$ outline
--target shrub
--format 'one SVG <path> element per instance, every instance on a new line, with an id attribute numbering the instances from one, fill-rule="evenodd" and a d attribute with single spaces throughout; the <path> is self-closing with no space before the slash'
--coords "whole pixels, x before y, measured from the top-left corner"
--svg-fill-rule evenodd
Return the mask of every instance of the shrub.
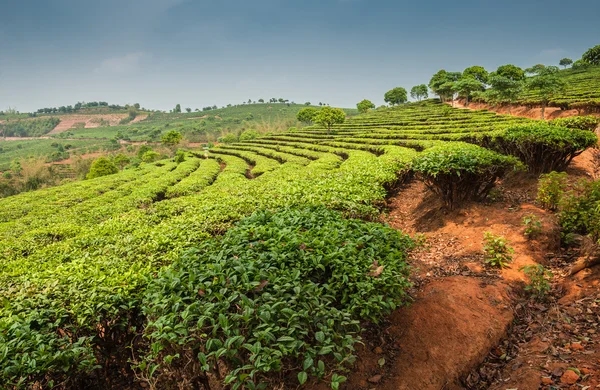
<path id="1" fill-rule="evenodd" d="M 141 145 L 137 153 L 138 158 L 140 158 L 141 159 L 145 153 L 152 150 L 152 149 L 150 146 L 146 145 Z"/>
<path id="2" fill-rule="evenodd" d="M 185 160 L 185 152 L 182 150 L 178 150 L 175 155 L 174 160 L 177 164 L 184 162 Z"/>
<path id="3" fill-rule="evenodd" d="M 600 117 L 590 116 L 576 116 L 572 117 L 562 118 L 555 119 L 549 122 L 551 125 L 570 128 L 570 129 L 574 129 L 594 131 L 600 123 Z"/>
<path id="4" fill-rule="evenodd" d="M 240 134 L 239 140 L 242 141 L 252 140 L 258 138 L 258 137 L 260 134 L 255 130 L 246 130 Z"/>
<path id="5" fill-rule="evenodd" d="M 456 143 L 445 145 L 436 146 L 426 150 L 412 161 L 412 169 L 417 175 L 430 189 L 441 197 L 448 208 L 452 209 L 464 201 L 484 199 L 493 187 L 497 179 L 502 177 L 509 171 L 522 167 L 521 163 L 515 158 L 511 156 L 507 156 L 473 145 Z"/>
<path id="6" fill-rule="evenodd" d="M 484 261 L 491 266 L 501 268 L 508 267 L 508 265 L 512 260 L 512 254 L 514 253 L 514 249 L 509 246 L 507 240 L 503 237 L 494 235 L 490 232 L 484 232 Z"/>
<path id="7" fill-rule="evenodd" d="M 161 140 L 162 144 L 169 146 L 173 146 L 177 145 L 181 141 L 183 137 L 181 133 L 175 130 L 170 130 L 161 137 Z"/>
<path id="8" fill-rule="evenodd" d="M 104 157 L 100 157 L 93 162 L 87 175 L 87 179 L 91 179 L 112 174 L 120 172 L 119 170 L 108 158 Z"/>
<path id="9" fill-rule="evenodd" d="M 563 239 L 567 241 L 569 236 L 573 234 L 587 235 L 591 236 L 594 241 L 600 240 L 600 180 L 598 181 L 583 181 L 579 183 L 573 194 L 564 199 L 562 209 L 558 219 L 562 230 Z"/>
<path id="10" fill-rule="evenodd" d="M 541 265 L 538 264 L 534 265 L 528 265 L 519 269 L 526 275 L 529 280 L 529 284 L 526 285 L 525 290 L 529 292 L 534 297 L 538 299 L 543 299 L 551 291 L 551 281 L 553 277 L 553 273 Z"/>
<path id="11" fill-rule="evenodd" d="M 229 133 L 222 137 L 220 137 L 218 138 L 218 142 L 225 143 L 233 143 L 238 142 L 239 139 L 237 135 L 233 133 Z"/>
<path id="12" fill-rule="evenodd" d="M 141 160 L 146 163 L 150 163 L 156 161 L 160 159 L 160 154 L 154 151 L 150 150 L 149 150 L 142 155 Z"/>
<path id="13" fill-rule="evenodd" d="M 496 138 L 491 146 L 500 152 L 513 155 L 519 158 L 527 165 L 530 172 L 539 174 L 554 171 L 564 171 L 573 158 L 577 156 L 589 147 L 597 144 L 597 136 L 592 132 L 540 123 L 541 124 L 522 125 L 509 128 L 500 136 Z"/>
<path id="14" fill-rule="evenodd" d="M 545 208 L 549 210 L 557 210 L 562 199 L 567 182 L 567 174 L 564 172 L 550 172 L 550 173 L 541 175 L 538 186 L 537 201 Z"/>
<path id="15" fill-rule="evenodd" d="M 414 245 L 409 237 L 379 224 L 343 219 L 340 213 L 321 208 L 296 210 L 288 209 L 277 213 L 261 211 L 244 220 L 219 239 L 210 240 L 185 255 L 151 281 L 145 301 L 145 313 L 149 321 L 145 332 L 151 343 L 149 352 L 138 366 L 144 376 L 160 388 L 171 388 L 177 380 L 180 386 L 192 388 L 195 383 L 182 383 L 186 377 L 201 381 L 201 372 L 213 372 L 216 364 L 227 371 L 223 381 L 236 389 L 275 388 L 267 384 L 276 372 L 282 378 L 297 378 L 302 384 L 311 376 L 323 378 L 328 373 L 354 361 L 353 346 L 360 340 L 361 320 L 377 321 L 400 305 L 407 303 L 408 271 L 405 252 Z M 333 382 L 340 383 L 344 378 L 337 375 Z M 181 370 L 189 370 L 186 376 Z"/>
<path id="16" fill-rule="evenodd" d="M 528 238 L 532 238 L 537 234 L 541 233 L 542 229 L 542 224 L 540 220 L 537 216 L 533 214 L 528 215 L 524 216 L 522 221 L 524 226 L 524 235 Z"/>

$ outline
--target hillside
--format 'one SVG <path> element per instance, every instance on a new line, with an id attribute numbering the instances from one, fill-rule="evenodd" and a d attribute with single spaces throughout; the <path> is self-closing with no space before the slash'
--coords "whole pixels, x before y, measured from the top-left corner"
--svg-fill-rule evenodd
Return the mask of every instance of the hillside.
<path id="1" fill-rule="evenodd" d="M 371 111 L 352 118 L 330 130 L 313 126 L 188 153 L 183 161 L 170 159 L 141 165 L 107 176 L 0 199 L 0 290 L 5 301 L 0 311 L 0 380 L 18 388 L 33 383 L 46 387 L 60 380 L 68 388 L 121 386 L 135 388 L 143 376 L 166 388 L 184 380 L 187 385 L 208 381 L 218 388 L 220 374 L 205 366 L 198 380 L 189 376 L 209 359 L 222 359 L 228 380 L 250 387 L 260 382 L 273 385 L 278 379 L 269 372 L 282 370 L 288 387 L 323 377 L 336 388 L 346 380 L 342 368 L 356 359 L 354 346 L 360 339 L 364 319 L 377 322 L 409 302 L 407 258 L 419 241 L 373 222 L 379 220 L 388 198 L 415 174 L 434 190 L 436 181 L 427 172 L 453 183 L 452 200 L 464 192 L 485 199 L 498 178 L 521 169 L 519 161 L 472 144 L 510 149 L 523 139 L 512 137 L 511 129 L 537 129 L 536 121 L 486 112 L 455 109 L 434 100 Z M 239 129 L 271 120 L 270 125 L 292 115 L 291 108 L 259 106 L 249 119 L 248 107 L 212 112 L 212 122 L 195 114 L 157 115 L 126 130 L 136 137 L 150 129 L 219 129 L 220 120 Z M 551 145 L 542 148 L 553 165 L 580 153 L 597 140 L 591 132 L 563 129 L 554 134 L 565 142 L 556 158 Z M 96 365 L 109 368 L 104 374 Z M 460 204 L 444 203 L 451 209 Z M 128 362 L 132 352 L 135 366 Z"/>

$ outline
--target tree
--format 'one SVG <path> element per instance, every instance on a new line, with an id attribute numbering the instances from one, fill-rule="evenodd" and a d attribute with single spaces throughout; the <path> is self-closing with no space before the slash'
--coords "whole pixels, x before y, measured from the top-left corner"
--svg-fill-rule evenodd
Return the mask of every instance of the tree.
<path id="1" fill-rule="evenodd" d="M 306 102 L 305 103 L 306 106 L 310 106 L 311 104 L 312 103 L 308 101 Z"/>
<path id="2" fill-rule="evenodd" d="M 333 108 L 326 106 L 319 110 L 313 119 L 314 122 L 319 124 L 327 128 L 327 132 L 330 133 L 331 127 L 335 124 L 340 124 L 344 122 L 346 117 L 345 112 L 341 109 L 337 108 Z"/>
<path id="3" fill-rule="evenodd" d="M 565 82 L 557 76 L 558 68 L 554 66 L 548 66 L 536 76 L 529 79 L 526 86 L 528 90 L 538 95 L 542 103 L 541 119 L 545 120 L 545 110 L 551 98 L 565 90 Z"/>
<path id="4" fill-rule="evenodd" d="M 495 73 L 500 76 L 508 78 L 515 81 L 522 81 L 525 77 L 525 72 L 521 68 L 511 64 L 507 64 L 508 65 L 499 66 Z M 535 67 L 544 66 L 540 64 L 533 66 Z"/>
<path id="5" fill-rule="evenodd" d="M 297 114 L 297 117 L 298 121 L 305 123 L 312 123 L 313 120 L 318 111 L 318 109 L 313 107 L 302 108 Z"/>
<path id="6" fill-rule="evenodd" d="M 440 70 L 431 78 L 429 83 L 429 87 L 435 94 L 439 96 L 441 101 L 444 102 L 450 99 L 453 99 L 455 90 L 454 89 L 454 83 L 459 80 L 462 74 L 458 72 L 448 72 L 445 70 Z"/>
<path id="7" fill-rule="evenodd" d="M 357 104 L 357 108 L 360 113 L 365 113 L 371 109 L 375 109 L 375 105 L 370 101 L 366 99 L 365 99 L 358 103 Z"/>
<path id="8" fill-rule="evenodd" d="M 525 69 L 525 73 L 533 75 L 535 75 L 542 71 L 545 67 L 545 65 L 541 64 L 537 64 L 533 66 Z"/>
<path id="9" fill-rule="evenodd" d="M 600 65 L 600 45 L 598 45 L 594 47 L 589 49 L 582 55 L 582 59 L 585 63 L 593 65 Z"/>
<path id="10" fill-rule="evenodd" d="M 175 130 L 170 130 L 161 137 L 161 140 L 162 144 L 169 146 L 174 146 L 178 144 L 181 141 L 183 137 L 181 133 Z"/>
<path id="11" fill-rule="evenodd" d="M 454 84 L 454 89 L 458 92 L 459 96 L 465 97 L 465 106 L 468 106 L 469 102 L 469 97 L 472 92 L 479 91 L 483 91 L 484 87 L 482 83 L 473 77 L 469 75 L 470 76 L 463 77 Z"/>
<path id="12" fill-rule="evenodd" d="M 130 160 L 128 156 L 122 153 L 118 153 L 113 159 L 113 163 L 119 167 L 121 171 L 128 163 L 129 165 L 130 161 Z"/>
<path id="13" fill-rule="evenodd" d="M 523 84 L 525 77 L 525 72 L 520 68 L 511 64 L 499 66 L 496 72 L 490 73 L 489 82 L 493 89 L 488 92 L 491 98 L 501 103 L 509 103 L 509 115 L 512 108 L 512 104 L 517 100 L 521 93 L 523 88 Z"/>
<path id="14" fill-rule="evenodd" d="M 264 99 L 260 98 L 262 99 L 258 99 L 259 104 L 260 103 L 264 103 Z"/>
<path id="15" fill-rule="evenodd" d="M 139 110 L 141 106 L 140 105 L 139 103 L 136 103 L 133 105 L 136 110 Z"/>
<path id="16" fill-rule="evenodd" d="M 100 157 L 93 162 L 90 168 L 89 172 L 86 176 L 87 179 L 91 179 L 103 176 L 114 174 L 119 172 L 119 169 L 115 165 L 115 164 L 105 157 Z"/>
<path id="17" fill-rule="evenodd" d="M 419 101 L 428 97 L 428 89 L 427 85 L 423 84 L 412 87 L 410 92 L 411 98 L 415 99 Z"/>
<path id="18" fill-rule="evenodd" d="M 407 96 L 407 92 L 404 88 L 400 87 L 397 87 L 385 93 L 384 97 L 384 101 L 389 104 L 392 105 L 397 105 L 401 104 L 406 103 L 408 99 Z"/>
<path id="19" fill-rule="evenodd" d="M 489 73 L 481 66 L 473 66 L 466 68 L 463 72 L 462 77 L 468 77 L 470 76 L 484 85 L 488 83 L 489 75 Z"/>
<path id="20" fill-rule="evenodd" d="M 189 113 L 193 110 L 192 109 L 188 107 L 189 108 L 185 108 L 186 112 Z"/>
<path id="21" fill-rule="evenodd" d="M 173 112 L 177 113 L 181 113 L 181 108 L 180 104 L 177 104 Z"/>
<path id="22" fill-rule="evenodd" d="M 559 61 L 559 65 L 564 67 L 565 68 L 573 64 L 573 60 L 569 58 L 564 58 Z"/>

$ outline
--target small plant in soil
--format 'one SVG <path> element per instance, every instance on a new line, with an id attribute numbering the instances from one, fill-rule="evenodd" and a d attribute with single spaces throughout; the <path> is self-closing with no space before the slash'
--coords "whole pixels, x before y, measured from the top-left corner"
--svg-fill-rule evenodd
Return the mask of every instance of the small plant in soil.
<path id="1" fill-rule="evenodd" d="M 551 290 L 551 282 L 553 277 L 553 273 L 541 265 L 538 264 L 534 265 L 528 265 L 520 268 L 529 280 L 529 284 L 526 285 L 525 290 L 529 292 L 531 296 L 537 299 L 544 299 Z"/>
<path id="2" fill-rule="evenodd" d="M 503 268 L 508 267 L 508 265 L 512 260 L 512 254 L 514 253 L 514 249 L 508 245 L 508 241 L 503 237 L 494 235 L 490 232 L 484 232 L 484 259 L 485 263 L 493 267 Z"/>
<path id="3" fill-rule="evenodd" d="M 550 173 L 541 175 L 540 178 L 538 188 L 537 201 L 545 208 L 549 210 L 557 210 L 562 200 L 567 182 L 567 174 L 564 172 L 550 172 Z"/>
<path id="4" fill-rule="evenodd" d="M 540 220 L 535 214 L 530 214 L 523 217 L 524 235 L 529 239 L 530 239 L 542 232 L 542 224 Z"/>

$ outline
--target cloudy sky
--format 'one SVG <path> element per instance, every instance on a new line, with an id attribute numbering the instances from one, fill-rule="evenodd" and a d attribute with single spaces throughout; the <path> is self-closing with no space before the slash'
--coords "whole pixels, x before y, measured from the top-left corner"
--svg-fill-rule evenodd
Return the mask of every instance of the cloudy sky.
<path id="1" fill-rule="evenodd" d="M 440 68 L 457 71 L 476 64 L 491 70 L 507 62 L 526 67 L 537 63 L 556 64 L 562 57 L 579 58 L 586 49 L 600 43 L 600 2 L 596 0 L 544 0 L 542 7 L 539 0 L 473 0 L 451 1 L 429 0 L 229 0 L 214 1 L 194 0 L 0 0 L 0 110 L 11 106 L 23 112 L 45 107 L 100 100 L 121 104 L 138 102 L 147 108 L 170 109 L 177 103 L 192 108 L 241 102 L 250 99 L 281 97 L 298 102 L 326 102 L 332 105 L 349 107 L 365 97 L 381 105 L 385 91 L 397 86 L 409 87 L 426 82 Z"/>

